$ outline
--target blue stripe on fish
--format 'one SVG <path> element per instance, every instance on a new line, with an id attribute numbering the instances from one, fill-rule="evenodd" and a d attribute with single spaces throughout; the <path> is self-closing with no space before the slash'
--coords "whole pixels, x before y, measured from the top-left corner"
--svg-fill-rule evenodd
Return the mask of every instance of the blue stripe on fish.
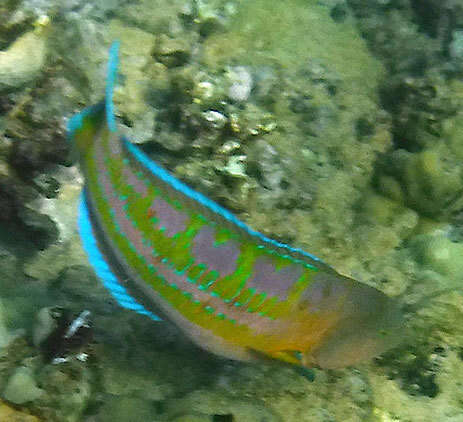
<path id="1" fill-rule="evenodd" d="M 88 258 L 98 277 L 102 280 L 103 284 L 122 307 L 133 310 L 137 312 L 148 316 L 156 321 L 161 321 L 162 319 L 146 309 L 131 296 L 119 282 L 117 277 L 111 270 L 99 248 L 92 226 L 84 191 L 80 199 L 78 223 L 79 233 L 81 237 L 83 246 Z"/>
<path id="2" fill-rule="evenodd" d="M 120 42 L 116 41 L 111 46 L 109 52 L 109 57 L 107 73 L 107 81 L 105 91 L 105 100 L 106 120 L 110 131 L 115 132 L 117 128 L 116 123 L 114 112 L 114 107 L 113 98 L 114 88 L 117 80 L 118 60 L 118 55 Z"/>
<path id="3" fill-rule="evenodd" d="M 288 245 L 269 238 L 251 228 L 232 214 L 232 213 L 219 205 L 202 194 L 183 183 L 153 161 L 139 148 L 124 138 L 124 142 L 127 149 L 140 163 L 157 177 L 173 188 L 207 208 L 214 213 L 240 228 L 250 235 L 269 245 L 287 250 L 289 252 L 299 254 L 303 256 L 319 263 L 324 263 L 321 259 L 309 253 L 297 248 L 294 248 Z"/>
<path id="4" fill-rule="evenodd" d="M 284 249 L 291 253 L 295 253 L 321 264 L 324 262 L 321 259 L 301 249 L 292 247 L 288 245 L 269 238 L 251 228 L 232 214 L 232 213 L 200 193 L 191 188 L 177 179 L 167 171 L 160 167 L 138 148 L 124 138 L 125 144 L 127 148 L 139 162 L 156 176 L 176 190 L 196 201 L 221 217 L 243 230 L 248 234 L 271 246 Z M 120 43 L 117 41 L 110 46 L 107 74 L 107 83 L 105 91 L 105 107 L 107 124 L 111 132 L 115 132 L 117 128 L 114 112 L 113 94 L 115 85 L 117 80 L 118 60 L 118 55 Z"/>

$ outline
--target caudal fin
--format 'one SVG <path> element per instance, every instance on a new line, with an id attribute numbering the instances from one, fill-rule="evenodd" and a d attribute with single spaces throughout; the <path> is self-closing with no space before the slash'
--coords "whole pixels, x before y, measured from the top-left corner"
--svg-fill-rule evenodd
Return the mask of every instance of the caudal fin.
<path id="1" fill-rule="evenodd" d="M 106 126 L 109 131 L 116 132 L 116 120 L 114 115 L 113 94 L 115 85 L 117 80 L 119 43 L 116 41 L 110 46 L 107 72 L 107 76 L 105 92 L 105 98 L 97 104 L 87 107 L 70 118 L 67 125 L 67 138 L 70 143 L 72 148 L 77 152 L 80 157 L 85 156 L 93 144 L 95 138 L 100 130 Z"/>

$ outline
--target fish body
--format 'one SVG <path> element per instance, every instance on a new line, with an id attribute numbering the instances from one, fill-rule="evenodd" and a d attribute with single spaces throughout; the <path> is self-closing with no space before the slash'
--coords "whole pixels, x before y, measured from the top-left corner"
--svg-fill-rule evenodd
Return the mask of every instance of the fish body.
<path id="1" fill-rule="evenodd" d="M 397 302 L 375 289 L 343 276 L 313 255 L 268 238 L 253 230 L 228 211 L 198 192 L 190 188 L 146 156 L 141 150 L 117 133 L 112 98 L 116 76 L 118 43 L 111 46 L 105 100 L 72 117 L 68 125 L 70 140 L 78 153 L 85 184 L 80 205 L 79 226 L 84 247 L 96 272 L 121 305 L 159 320 L 159 315 L 171 321 L 199 346 L 219 355 L 234 359 L 248 361 L 264 356 L 307 367 L 315 365 L 326 368 L 344 367 L 379 354 L 395 343 L 402 326 L 402 315 Z"/>

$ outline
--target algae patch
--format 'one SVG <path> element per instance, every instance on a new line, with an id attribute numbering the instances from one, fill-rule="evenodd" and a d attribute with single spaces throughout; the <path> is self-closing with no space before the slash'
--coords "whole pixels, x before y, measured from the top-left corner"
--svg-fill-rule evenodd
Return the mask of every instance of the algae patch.
<path id="1" fill-rule="evenodd" d="M 267 0 L 256 0 L 240 3 L 226 32 L 213 34 L 204 41 L 204 60 L 206 65 L 215 67 L 230 60 L 253 66 L 272 63 L 279 64 L 288 69 L 296 67 L 311 58 L 316 58 L 327 65 L 331 70 L 337 72 L 353 90 L 372 92 L 376 87 L 377 77 L 382 71 L 381 65 L 373 60 L 368 52 L 364 41 L 359 35 L 352 20 L 348 19 L 343 23 L 336 23 L 330 16 L 330 8 L 319 5 L 315 0 L 306 1 L 294 0 L 283 2 L 272 2 L 270 8 Z"/>

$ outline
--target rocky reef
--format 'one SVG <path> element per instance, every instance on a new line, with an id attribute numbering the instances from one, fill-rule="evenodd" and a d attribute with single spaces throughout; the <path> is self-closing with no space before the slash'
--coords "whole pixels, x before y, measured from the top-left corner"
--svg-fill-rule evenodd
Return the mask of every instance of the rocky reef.
<path id="1" fill-rule="evenodd" d="M 7 0 L 0 5 L 0 291 L 0 420 L 67 422 L 141 421 L 192 422 L 332 421 L 399 422 L 463 421 L 463 300 L 463 84 L 463 9 L 458 1 L 388 0 L 286 0 L 136 0 L 73 1 Z M 76 232 L 77 204 L 82 182 L 65 135 L 67 118 L 102 97 L 108 46 L 115 39 L 121 40 L 121 79 L 115 94 L 119 130 L 179 178 L 232 211 L 258 231 L 316 254 L 341 272 L 399 298 L 408 314 L 408 334 L 400 346 L 369 363 L 343 370 L 305 373 L 277 365 L 227 362 L 197 349 L 166 323 L 156 323 L 117 306 L 89 268 Z M 63 342 L 63 329 L 84 312 L 84 330 L 71 341 Z"/>

